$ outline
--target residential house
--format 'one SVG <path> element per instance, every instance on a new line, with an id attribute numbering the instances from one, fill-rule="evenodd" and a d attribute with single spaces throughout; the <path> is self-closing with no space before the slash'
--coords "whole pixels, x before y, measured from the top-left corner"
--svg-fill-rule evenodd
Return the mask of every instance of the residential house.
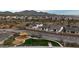
<path id="1" fill-rule="evenodd" d="M 62 32 L 69 33 L 79 34 L 79 27 L 77 26 L 71 26 L 67 25 L 69 26 L 65 26 L 63 30 L 65 30 Z"/>

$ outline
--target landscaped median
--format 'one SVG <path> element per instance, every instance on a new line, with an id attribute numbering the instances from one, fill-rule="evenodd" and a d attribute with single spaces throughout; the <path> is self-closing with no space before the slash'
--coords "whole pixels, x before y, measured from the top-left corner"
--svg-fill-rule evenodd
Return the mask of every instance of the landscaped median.
<path id="1" fill-rule="evenodd" d="M 59 43 L 55 41 L 52 41 L 40 38 L 36 38 L 36 39 L 28 35 L 28 33 L 22 32 L 20 33 L 17 34 L 17 32 L 12 38 L 11 36 L 8 40 L 4 41 L 4 44 L 2 45 L 7 46 L 14 46 L 12 47 L 16 46 L 14 47 L 18 46 L 16 47 L 20 46 L 18 47 L 22 46 L 20 47 L 25 46 L 27 46 L 25 47 L 30 46 L 36 46 L 40 47 L 41 46 L 54 47 L 61 47 Z"/>
<path id="2" fill-rule="evenodd" d="M 3 45 L 8 46 L 16 46 L 21 44 L 25 42 L 25 40 L 29 38 L 28 34 L 24 32 L 20 32 L 22 33 L 15 33 L 14 36 L 11 37 L 6 40 L 5 40 Z"/>

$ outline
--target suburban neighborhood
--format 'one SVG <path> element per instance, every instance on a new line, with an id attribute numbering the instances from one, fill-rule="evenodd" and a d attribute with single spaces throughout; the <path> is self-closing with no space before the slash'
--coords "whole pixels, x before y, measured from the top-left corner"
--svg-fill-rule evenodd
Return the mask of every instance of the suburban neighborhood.
<path id="1" fill-rule="evenodd" d="M 8 11 L 4 12 L 0 12 L 0 46 L 3 47 L 79 47 L 79 16 L 73 15 L 63 15 L 51 14 L 44 12 L 39 12 L 31 10 L 32 11 L 24 10 L 26 11 L 17 12 L 13 13 Z"/>

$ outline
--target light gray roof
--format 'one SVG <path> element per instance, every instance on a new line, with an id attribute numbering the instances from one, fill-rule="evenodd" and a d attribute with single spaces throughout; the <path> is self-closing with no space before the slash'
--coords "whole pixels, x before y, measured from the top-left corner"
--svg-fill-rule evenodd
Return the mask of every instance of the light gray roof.
<path id="1" fill-rule="evenodd" d="M 54 29 L 58 30 L 62 27 L 59 25 L 45 25 L 41 28 L 48 28 L 49 30 L 53 30 Z"/>
<path id="2" fill-rule="evenodd" d="M 72 31 L 79 32 L 79 27 L 77 26 L 71 26 L 69 27 L 65 26 L 66 31 Z"/>

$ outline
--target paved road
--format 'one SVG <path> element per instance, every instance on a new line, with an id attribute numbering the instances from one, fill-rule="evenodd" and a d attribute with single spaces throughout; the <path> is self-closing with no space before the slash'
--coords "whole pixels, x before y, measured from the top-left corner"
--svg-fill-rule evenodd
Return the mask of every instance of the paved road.
<path id="1" fill-rule="evenodd" d="M 0 30 L 0 44 L 3 44 L 4 41 L 13 35 L 13 33 L 12 32 L 8 32 L 3 30 Z"/>
<path id="2" fill-rule="evenodd" d="M 63 40 L 64 42 L 77 43 L 79 44 L 79 36 L 77 35 L 65 35 L 53 33 L 50 33 L 41 31 L 29 30 L 20 30 L 8 29 L 3 29 L 5 30 L 1 29 L 0 30 L 1 31 L 14 32 L 26 32 L 30 35 L 36 35 L 40 36 L 41 34 L 41 38 L 42 38 L 53 41 L 56 40 L 60 40 L 58 41 Z"/>

